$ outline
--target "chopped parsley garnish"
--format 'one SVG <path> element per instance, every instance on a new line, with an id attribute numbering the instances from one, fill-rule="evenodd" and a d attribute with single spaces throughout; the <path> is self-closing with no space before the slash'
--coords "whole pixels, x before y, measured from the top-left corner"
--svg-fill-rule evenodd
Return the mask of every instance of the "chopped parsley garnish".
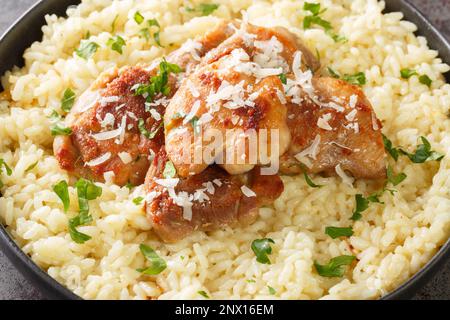
<path id="1" fill-rule="evenodd" d="M 353 75 L 345 75 L 341 78 L 345 81 L 351 84 L 361 86 L 366 84 L 366 77 L 364 72 L 359 72 Z"/>
<path id="2" fill-rule="evenodd" d="M 393 186 L 397 186 L 407 178 L 407 175 L 404 173 L 403 172 L 398 174 L 399 175 L 395 175 L 393 171 L 393 168 L 389 165 L 387 169 L 387 182 L 392 184 Z"/>
<path id="3" fill-rule="evenodd" d="M 38 161 L 36 161 L 36 162 L 32 164 L 28 167 L 25 169 L 25 173 L 26 173 L 32 170 L 38 165 Z"/>
<path id="4" fill-rule="evenodd" d="M 269 264 L 271 263 L 268 257 L 268 255 L 272 253 L 272 249 L 271 244 L 272 244 L 276 243 L 272 239 L 268 238 L 263 238 L 265 239 L 257 239 L 252 242 L 251 247 L 257 258 L 257 262 L 264 264 Z"/>
<path id="5" fill-rule="evenodd" d="M 135 95 L 141 95 L 145 96 L 148 102 L 152 102 L 155 96 L 161 94 L 168 96 L 171 90 L 168 84 L 169 78 L 170 73 L 179 74 L 182 70 L 178 65 L 169 63 L 164 58 L 159 66 L 159 70 L 156 76 L 151 77 L 149 84 L 139 84 L 133 87 L 135 91 Z"/>
<path id="6" fill-rule="evenodd" d="M 395 148 L 392 143 L 387 137 L 383 135 L 383 138 L 385 149 L 392 157 L 393 159 L 397 161 L 400 155 L 404 155 L 408 157 L 412 162 L 417 164 L 426 162 L 427 161 L 440 161 L 443 159 L 444 155 L 432 150 L 430 142 L 426 138 L 422 136 L 420 138 L 423 143 L 418 145 L 416 150 L 413 154 L 406 151 L 401 148 Z"/>
<path id="7" fill-rule="evenodd" d="M 306 182 L 310 187 L 315 188 L 320 188 L 323 186 L 321 185 L 315 184 L 311 179 L 306 172 L 307 171 L 302 172 L 304 173 L 304 177 L 306 181 Z"/>
<path id="8" fill-rule="evenodd" d="M 405 68 L 400 71 L 400 74 L 403 79 L 408 79 L 412 77 L 413 76 L 419 76 L 419 82 L 429 87 L 431 87 L 432 82 L 431 78 L 427 75 L 426 74 L 422 75 L 419 75 L 416 70 Z"/>
<path id="9" fill-rule="evenodd" d="M 192 8 L 188 7 L 187 6 L 186 11 L 191 12 L 193 12 L 201 14 L 203 16 L 207 16 L 211 14 L 216 10 L 220 7 L 219 6 L 218 4 L 208 3 L 202 3 L 197 6 L 198 7 Z"/>
<path id="10" fill-rule="evenodd" d="M 165 179 L 174 178 L 176 174 L 176 170 L 173 163 L 170 160 L 166 162 L 165 167 L 163 173 L 163 175 Z"/>
<path id="11" fill-rule="evenodd" d="M 49 118 L 51 122 L 55 123 L 61 120 L 62 118 L 62 116 L 55 110 L 53 110 L 51 114 L 47 117 Z"/>
<path id="12" fill-rule="evenodd" d="M 140 196 L 141 197 L 137 197 L 132 200 L 135 205 L 141 205 L 141 204 L 144 199 L 144 198 Z"/>
<path id="13" fill-rule="evenodd" d="M 144 256 L 151 264 L 151 266 L 146 268 L 138 269 L 136 270 L 139 272 L 146 275 L 155 275 L 159 274 L 168 267 L 165 261 L 160 257 L 158 255 L 152 248 L 144 244 L 141 244 L 139 248 L 141 252 Z"/>
<path id="14" fill-rule="evenodd" d="M 194 134 L 199 134 L 201 129 L 200 125 L 198 124 L 199 118 L 196 116 L 194 116 L 189 122 L 193 128 L 194 132 Z"/>
<path id="15" fill-rule="evenodd" d="M 335 239 L 341 237 L 349 237 L 353 235 L 353 231 L 352 227 L 326 227 L 325 229 L 325 233 L 331 237 L 333 239 Z"/>
<path id="16" fill-rule="evenodd" d="M 92 182 L 86 179 L 80 178 L 75 185 L 77 190 L 79 209 L 79 215 L 69 220 L 69 232 L 73 241 L 77 243 L 82 244 L 87 241 L 91 239 L 91 237 L 78 231 L 76 228 L 90 223 L 93 221 L 93 217 L 89 213 L 89 201 L 97 198 L 101 196 L 102 192 L 102 188 L 97 186 Z"/>
<path id="17" fill-rule="evenodd" d="M 75 101 L 76 94 L 69 88 L 64 91 L 63 97 L 61 101 L 61 109 L 66 112 L 70 112 L 70 111 L 72 108 Z"/>
<path id="18" fill-rule="evenodd" d="M 390 140 L 383 134 L 382 136 L 385 149 L 391 156 L 395 161 L 397 161 L 401 153 L 401 149 L 393 147 L 393 144 L 391 140 Z"/>
<path id="19" fill-rule="evenodd" d="M 331 259 L 326 265 L 322 265 L 315 261 L 314 264 L 316 270 L 320 276 L 327 277 L 343 277 L 345 270 L 344 266 L 350 265 L 356 258 L 355 256 L 346 255 L 342 255 Z"/>
<path id="20" fill-rule="evenodd" d="M 138 11 L 134 14 L 134 19 L 137 24 L 142 24 L 142 21 L 143 23 L 145 19 L 143 15 Z"/>
<path id="21" fill-rule="evenodd" d="M 130 190 L 135 186 L 131 183 L 129 182 L 124 186 Z"/>
<path id="22" fill-rule="evenodd" d="M 353 85 L 355 85 L 362 86 L 366 84 L 367 80 L 364 72 L 359 72 L 355 74 L 352 75 L 346 74 L 342 76 L 330 67 L 327 67 L 328 71 L 331 77 L 338 79 L 341 79 Z"/>
<path id="23" fill-rule="evenodd" d="M 409 69 L 405 68 L 400 71 L 401 77 L 405 79 L 409 79 L 411 77 L 415 75 L 419 75 L 418 74 L 415 70 L 411 69 Z"/>
<path id="24" fill-rule="evenodd" d="M 161 28 L 159 22 L 155 19 L 151 19 L 147 21 L 148 27 L 144 28 L 140 30 L 140 34 L 148 41 L 150 38 L 152 36 L 158 46 L 162 47 L 160 40 L 160 36 Z M 151 32 L 152 28 L 156 28 L 157 30 L 153 33 L 151 35 Z"/>
<path id="25" fill-rule="evenodd" d="M 210 299 L 209 295 L 204 291 L 202 290 L 200 291 L 197 292 L 197 293 L 207 299 Z"/>
<path id="26" fill-rule="evenodd" d="M 100 46 L 96 43 L 94 42 L 82 41 L 78 49 L 75 50 L 76 54 L 80 57 L 86 60 L 87 60 L 92 57 Z"/>
<path id="27" fill-rule="evenodd" d="M 60 199 L 62 202 L 64 207 L 64 211 L 67 212 L 69 208 L 70 204 L 70 198 L 68 189 L 68 185 L 66 181 L 64 179 L 52 187 L 53 190 Z"/>
<path id="28" fill-rule="evenodd" d="M 255 283 L 257 282 L 253 279 L 249 279 L 245 281 L 248 283 Z"/>
<path id="29" fill-rule="evenodd" d="M 366 198 L 361 194 L 356 194 L 355 198 L 356 206 L 356 207 L 351 218 L 351 220 L 356 221 L 361 219 L 362 217 L 362 212 L 363 212 L 368 209 L 370 201 L 371 202 L 376 203 L 380 203 L 379 196 L 377 195 L 372 195 Z"/>
<path id="30" fill-rule="evenodd" d="M 107 41 L 107 45 L 111 47 L 111 49 L 121 54 L 123 53 L 123 46 L 127 45 L 126 44 L 125 40 L 121 37 L 120 36 L 116 36 L 111 38 Z"/>
<path id="31" fill-rule="evenodd" d="M 271 286 L 267 286 L 268 288 L 269 294 L 271 295 L 275 295 L 276 294 L 276 290 L 272 287 Z"/>
<path id="32" fill-rule="evenodd" d="M 141 117 L 138 122 L 138 129 L 139 129 L 141 134 L 143 135 L 148 139 L 153 139 L 156 135 L 160 129 L 163 125 L 163 122 L 160 123 L 158 127 L 154 130 L 152 131 L 148 131 L 145 126 L 145 122 Z"/>
<path id="33" fill-rule="evenodd" d="M 286 74 L 283 73 L 279 75 L 279 77 L 281 81 L 283 84 L 287 84 L 287 78 Z"/>
<path id="34" fill-rule="evenodd" d="M 52 136 L 56 136 L 61 135 L 68 136 L 72 134 L 72 129 L 70 128 L 63 127 L 58 124 L 51 126 L 51 134 Z"/>
<path id="35" fill-rule="evenodd" d="M 431 145 L 430 143 L 425 137 L 421 136 L 420 138 L 422 142 L 422 144 L 418 145 L 416 151 L 413 153 L 409 153 L 401 149 L 401 153 L 405 155 L 414 163 L 423 163 L 427 161 L 439 161 L 443 159 L 444 155 L 432 150 L 431 149 Z"/>
<path id="36" fill-rule="evenodd" d="M 322 27 L 329 36 L 336 42 L 346 41 L 347 39 L 343 36 L 338 35 L 333 32 L 333 28 L 330 22 L 319 16 L 327 9 L 321 10 L 321 5 L 318 3 L 314 3 L 304 2 L 303 10 L 310 13 L 310 14 L 304 17 L 303 24 L 304 29 L 310 29 L 313 25 L 317 25 Z"/>
<path id="37" fill-rule="evenodd" d="M 425 85 L 429 87 L 431 87 L 432 81 L 429 77 L 430 76 L 425 75 L 421 75 L 420 77 L 419 75 L 419 81 L 420 83 Z"/>
<path id="38" fill-rule="evenodd" d="M 12 175 L 12 170 L 6 163 L 3 159 L 0 159 L 0 175 L 4 167 L 5 170 L 7 175 L 10 176 Z M 0 187 L 1 189 L 4 185 L 0 178 Z"/>

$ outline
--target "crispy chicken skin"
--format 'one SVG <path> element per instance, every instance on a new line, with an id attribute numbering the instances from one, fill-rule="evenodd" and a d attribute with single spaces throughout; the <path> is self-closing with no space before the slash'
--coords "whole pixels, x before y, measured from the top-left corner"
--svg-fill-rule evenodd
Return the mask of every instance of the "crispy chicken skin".
<path id="1" fill-rule="evenodd" d="M 174 242 L 184 238 L 196 230 L 210 231 L 227 226 L 245 225 L 254 222 L 258 214 L 257 210 L 260 206 L 270 204 L 281 195 L 284 188 L 281 180 L 278 175 L 270 176 L 260 176 L 260 169 L 256 168 L 244 175 L 231 175 L 216 165 L 210 166 L 200 174 L 179 180 L 174 190 L 175 194 L 186 193 L 193 196 L 202 189 L 206 197 L 202 200 L 193 200 L 191 218 L 184 217 L 183 208 L 177 205 L 165 187 L 158 184 L 157 179 L 163 177 L 163 172 L 168 158 L 163 147 L 155 158 L 147 176 L 145 184 L 145 189 L 148 194 L 152 194 L 146 206 L 147 214 L 153 223 L 153 230 L 164 242 Z M 257 195 L 254 197 L 246 197 L 240 188 L 245 184 Z M 209 183 L 209 188 L 205 187 Z"/>
<path id="2" fill-rule="evenodd" d="M 124 185 L 129 182 L 135 185 L 142 184 L 150 164 L 149 157 L 157 152 L 164 143 L 164 130 L 160 127 L 165 111 L 166 104 L 178 87 L 177 78 L 172 74 L 169 79 L 170 95 L 160 103 L 154 104 L 150 107 L 160 115 L 158 121 L 145 107 L 145 97 L 135 95 L 133 89 L 135 85 L 148 83 L 149 79 L 156 74 L 161 60 L 156 60 L 149 66 L 126 67 L 120 70 L 116 69 L 110 70 L 102 74 L 77 100 L 65 121 L 65 125 L 72 129 L 73 134 L 69 136 L 57 136 L 54 141 L 54 153 L 59 163 L 61 168 L 78 175 L 99 181 L 103 181 L 105 172 L 112 171 L 115 175 L 114 182 L 119 185 Z M 187 75 L 199 63 L 202 56 L 228 38 L 235 30 L 225 22 L 196 41 L 173 52 L 167 57 L 168 61 L 181 67 Z M 93 136 L 99 133 L 116 130 L 120 127 L 126 127 L 124 135 L 101 141 Z M 147 132 L 152 132 L 158 130 L 156 135 L 151 139 L 141 134 L 138 125 L 140 119 L 144 119 Z M 110 154 L 107 160 L 97 165 L 89 165 L 89 162 Z"/>
<path id="3" fill-rule="evenodd" d="M 292 141 L 289 151 L 281 158 L 281 172 L 285 174 L 296 174 L 303 171 L 296 156 L 319 140 L 317 148 L 313 155 L 309 154 L 303 156 L 304 163 L 310 165 L 305 167 L 310 173 L 318 173 L 322 172 L 329 175 L 335 175 L 336 166 L 340 165 L 342 169 L 349 172 L 356 178 L 366 178 L 371 179 L 384 178 L 386 173 L 385 164 L 385 152 L 381 132 L 382 125 L 376 117 L 371 105 L 360 88 L 338 79 L 323 77 L 315 77 L 312 81 L 315 93 L 322 105 L 321 107 L 306 96 L 301 104 L 288 103 L 288 123 L 292 136 Z M 318 126 L 319 118 L 329 119 L 327 122 L 330 128 L 325 129 Z M 328 107 L 329 102 L 336 103 Z M 340 106 L 345 110 L 339 110 Z"/>

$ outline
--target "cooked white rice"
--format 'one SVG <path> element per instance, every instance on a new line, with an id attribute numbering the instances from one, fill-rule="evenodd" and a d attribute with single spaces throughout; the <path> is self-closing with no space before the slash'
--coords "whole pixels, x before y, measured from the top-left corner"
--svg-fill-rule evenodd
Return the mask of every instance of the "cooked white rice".
<path id="1" fill-rule="evenodd" d="M 446 84 L 441 74 L 450 70 L 438 57 L 438 52 L 429 49 L 425 38 L 415 36 L 416 25 L 402 20 L 402 13 L 381 14 L 385 3 L 374 0 L 323 0 L 319 2 L 328 10 L 323 15 L 348 42 L 335 43 L 321 28 L 302 30 L 303 1 L 214 0 L 220 7 L 211 16 L 199 17 L 184 10 L 185 0 L 84 0 L 81 5 L 68 9 L 68 19 L 47 15 L 43 41 L 34 43 L 25 53 L 25 68 L 16 68 L 2 77 L 2 85 L 6 90 L 0 97 L 0 156 L 13 170 L 12 176 L 2 175 L 3 186 L 0 201 L 0 220 L 27 254 L 56 280 L 85 299 L 204 299 L 197 291 L 204 290 L 214 299 L 280 298 L 285 299 L 375 299 L 394 289 L 413 275 L 432 257 L 450 235 L 450 122 L 447 117 L 450 105 L 450 85 Z M 368 80 L 364 90 L 384 125 L 383 131 L 395 144 L 414 149 L 420 135 L 426 136 L 436 150 L 446 155 L 442 161 L 413 164 L 404 156 L 394 165 L 396 172 L 404 171 L 408 176 L 393 197 L 386 193 L 383 205 L 373 204 L 363 214 L 364 218 L 354 224 L 355 235 L 345 240 L 332 239 L 324 233 L 325 226 L 348 226 L 355 205 L 354 196 L 358 193 L 366 194 L 376 189 L 373 182 L 357 180 L 353 189 L 337 178 L 312 177 L 324 188 L 311 189 L 302 177 L 284 177 L 285 191 L 272 208 L 261 208 L 259 219 L 251 226 L 239 229 L 229 229 L 208 233 L 199 232 L 173 245 L 162 244 L 151 231 L 151 226 L 141 207 L 131 202 L 141 192 L 104 183 L 102 197 L 90 203 L 95 222 L 78 229 L 93 238 L 84 244 L 76 244 L 71 240 L 67 227 L 69 218 L 77 215 L 76 192 L 70 187 L 72 205 L 68 214 L 64 213 L 61 202 L 50 187 L 62 179 L 76 180 L 60 169 L 52 153 L 52 140 L 48 116 L 53 109 L 60 111 L 60 100 L 65 89 L 70 87 L 80 95 L 98 75 L 109 67 L 148 62 L 167 53 L 187 40 L 208 31 L 222 18 L 240 17 L 240 10 L 247 10 L 250 22 L 265 26 L 284 26 L 303 38 L 313 50 L 317 48 L 323 65 L 329 65 L 342 74 L 364 71 Z M 322 262 L 343 254 L 356 254 L 359 263 L 343 278 L 325 278 L 318 275 L 313 264 L 315 260 Z M 137 35 L 141 29 L 132 18 L 137 9 L 147 18 L 156 17 L 162 26 L 161 40 L 166 49 L 150 45 Z M 168 268 L 157 276 L 143 276 L 135 269 L 145 266 L 145 261 L 139 250 L 140 243 L 151 245 L 167 262 Z M 265 237 L 275 240 L 270 266 L 258 263 L 250 247 L 252 240 Z M 101 47 L 92 59 L 86 61 L 76 56 L 74 51 L 88 31 Z M 116 33 L 123 37 L 127 44 L 122 55 L 106 47 L 116 15 Z M 430 89 L 416 78 L 400 79 L 401 68 L 412 68 L 434 80 Z M 24 171 L 36 161 L 38 166 L 28 172 Z M 275 295 L 269 294 L 268 285 L 277 290 Z M 193 6 L 202 2 L 195 0 L 186 4 Z"/>

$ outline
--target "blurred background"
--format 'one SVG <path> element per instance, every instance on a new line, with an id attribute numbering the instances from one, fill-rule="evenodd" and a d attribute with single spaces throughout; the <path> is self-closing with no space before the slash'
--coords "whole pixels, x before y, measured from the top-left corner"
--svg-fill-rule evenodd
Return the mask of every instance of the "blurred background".
<path id="1" fill-rule="evenodd" d="M 21 299 L 45 299 L 46 297 L 32 286 L 10 263 L 0 250 L 0 300 Z M 446 37 L 450 42 L 450 0 L 408 0 L 418 7 L 423 14 L 429 18 L 434 24 Z M 426 300 L 431 299 L 443 299 L 450 300 L 450 260 L 433 280 L 416 295 L 414 299 Z M 31 6 L 40 0 L 0 0 L 1 4 L 0 19 L 0 34 L 3 34 L 10 25 Z"/>

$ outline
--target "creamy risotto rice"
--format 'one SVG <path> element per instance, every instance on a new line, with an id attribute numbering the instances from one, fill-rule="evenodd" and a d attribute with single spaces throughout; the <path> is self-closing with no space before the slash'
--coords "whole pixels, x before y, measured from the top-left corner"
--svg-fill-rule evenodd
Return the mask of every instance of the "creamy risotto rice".
<path id="1" fill-rule="evenodd" d="M 446 84 L 442 74 L 450 70 L 438 57 L 438 52 L 429 49 L 425 38 L 415 36 L 416 26 L 402 19 L 402 13 L 383 14 L 384 2 L 373 0 L 321 0 L 323 18 L 331 22 L 336 33 L 347 38 L 347 42 L 336 42 L 321 28 L 303 29 L 304 1 L 214 0 L 220 7 L 207 17 L 184 8 L 197 6 L 203 1 L 159 0 L 83 0 L 79 6 L 67 9 L 68 18 L 47 15 L 42 41 L 34 43 L 25 53 L 25 67 L 12 69 L 1 78 L 5 91 L 0 97 L 0 157 L 12 168 L 12 175 L 1 174 L 0 220 L 24 251 L 55 279 L 85 299 L 204 299 L 198 291 L 204 291 L 213 299 L 281 298 L 286 299 L 372 299 L 385 295 L 416 273 L 436 252 L 447 239 L 450 231 L 450 122 L 448 118 L 450 103 L 450 85 Z M 381 187 L 374 182 L 359 180 L 351 187 L 338 178 L 313 177 L 315 182 L 325 186 L 319 189 L 309 188 L 302 176 L 284 177 L 285 191 L 272 207 L 261 208 L 258 220 L 249 227 L 197 233 L 174 244 L 163 244 L 151 231 L 152 227 L 141 207 L 131 201 L 142 193 L 141 186 L 131 190 L 108 183 L 99 184 L 103 189 L 102 197 L 90 202 L 94 222 L 78 229 L 93 238 L 82 245 L 72 241 L 67 228 L 69 218 L 78 214 L 76 190 L 70 186 L 71 206 L 67 215 L 51 187 L 63 178 L 73 184 L 77 179 L 60 169 L 53 155 L 49 116 L 53 110 L 61 111 L 61 98 L 66 88 L 72 88 L 77 95 L 81 94 L 100 73 L 111 67 L 149 62 L 168 53 L 189 39 L 204 34 L 222 19 L 241 18 L 241 10 L 246 10 L 250 22 L 268 27 L 283 26 L 302 38 L 312 50 L 320 55 L 322 65 L 331 67 L 342 75 L 364 71 L 368 82 L 363 88 L 384 126 L 383 132 L 396 144 L 414 151 L 420 136 L 425 136 L 436 150 L 447 156 L 441 161 L 415 165 L 405 157 L 390 162 L 396 172 L 405 172 L 407 178 L 393 195 L 387 193 L 382 196 L 383 204 L 372 204 L 353 225 L 354 235 L 345 239 L 332 239 L 323 232 L 326 226 L 347 227 L 354 209 L 356 193 L 367 194 Z M 313 261 L 324 263 L 337 255 L 356 255 L 357 261 L 342 278 L 324 278 L 317 274 Z M 141 242 L 153 247 L 167 263 L 167 269 L 157 276 L 145 276 L 135 270 L 145 265 L 145 259 L 139 251 Z M 137 10 L 147 19 L 156 18 L 161 25 L 160 39 L 164 48 L 153 45 L 138 35 L 141 28 L 132 18 Z M 271 265 L 258 263 L 250 247 L 253 240 L 267 237 L 274 240 Z M 73 53 L 87 33 L 100 46 L 92 58 L 85 60 Z M 400 69 L 409 68 L 431 77 L 431 87 L 421 83 L 417 77 L 401 78 Z M 107 46 L 108 39 L 117 34 L 127 41 L 122 55 Z"/>

